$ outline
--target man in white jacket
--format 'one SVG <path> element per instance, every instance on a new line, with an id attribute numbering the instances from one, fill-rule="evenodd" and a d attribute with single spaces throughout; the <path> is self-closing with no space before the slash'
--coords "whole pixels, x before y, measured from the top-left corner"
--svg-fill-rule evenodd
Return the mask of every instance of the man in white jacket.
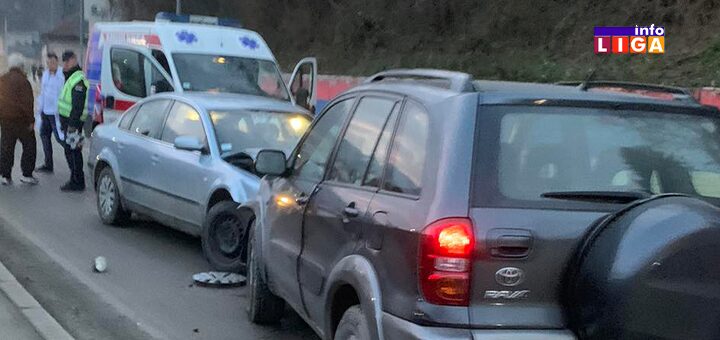
<path id="1" fill-rule="evenodd" d="M 58 100 L 65 81 L 63 71 L 58 67 L 59 63 L 58 56 L 53 53 L 48 53 L 47 58 L 47 68 L 42 75 L 41 84 L 41 89 L 36 107 L 36 113 L 40 121 L 40 133 L 44 154 L 44 164 L 35 171 L 39 172 L 52 173 L 54 170 L 52 136 L 54 135 L 58 143 L 62 144 L 63 137 L 59 128 L 58 105 Z"/>

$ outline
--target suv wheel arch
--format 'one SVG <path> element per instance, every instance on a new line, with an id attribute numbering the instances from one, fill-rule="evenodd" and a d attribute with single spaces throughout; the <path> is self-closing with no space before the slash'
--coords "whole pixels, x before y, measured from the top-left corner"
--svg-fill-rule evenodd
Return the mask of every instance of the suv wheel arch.
<path id="1" fill-rule="evenodd" d="M 383 340 L 382 323 L 382 297 L 378 277 L 371 263 L 361 255 L 350 255 L 339 261 L 328 277 L 328 288 L 325 295 L 325 320 L 323 320 L 323 330 L 326 337 L 332 339 L 335 334 L 336 328 L 345 311 L 354 305 L 359 304 L 368 321 L 372 338 Z M 351 300 L 346 301 L 338 300 L 343 298 Z M 352 301 L 353 294 L 357 301 Z"/>

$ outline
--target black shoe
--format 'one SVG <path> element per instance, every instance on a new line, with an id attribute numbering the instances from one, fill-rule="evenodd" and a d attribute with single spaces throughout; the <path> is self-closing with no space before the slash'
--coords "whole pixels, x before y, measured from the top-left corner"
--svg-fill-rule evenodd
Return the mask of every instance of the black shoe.
<path id="1" fill-rule="evenodd" d="M 60 188 L 61 191 L 66 192 L 78 192 L 83 191 L 85 190 L 85 186 L 71 182 L 68 182 Z"/>
<path id="2" fill-rule="evenodd" d="M 44 165 L 36 169 L 37 172 L 44 173 L 53 173 L 54 171 L 54 169 L 46 165 Z"/>

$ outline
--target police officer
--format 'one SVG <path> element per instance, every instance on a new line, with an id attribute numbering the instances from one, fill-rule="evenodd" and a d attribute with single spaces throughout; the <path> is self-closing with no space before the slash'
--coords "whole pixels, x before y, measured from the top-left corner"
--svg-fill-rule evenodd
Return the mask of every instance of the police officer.
<path id="1" fill-rule="evenodd" d="M 84 123 L 88 116 L 87 99 L 87 95 L 89 84 L 83 72 L 78 63 L 76 54 L 72 51 L 67 51 L 62 54 L 63 70 L 66 81 L 60 95 L 58 102 L 58 111 L 60 118 L 61 129 L 66 137 L 63 146 L 65 150 L 65 154 L 71 174 L 71 179 L 60 189 L 65 192 L 72 191 L 83 191 L 85 188 L 85 182 L 83 168 L 82 143 L 80 142 Z"/>

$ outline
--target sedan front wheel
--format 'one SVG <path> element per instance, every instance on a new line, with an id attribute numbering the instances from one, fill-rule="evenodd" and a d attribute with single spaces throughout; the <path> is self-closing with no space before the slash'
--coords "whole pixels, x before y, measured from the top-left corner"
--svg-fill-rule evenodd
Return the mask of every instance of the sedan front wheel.
<path id="1" fill-rule="evenodd" d="M 245 274 L 247 265 L 247 233 L 249 222 L 249 217 L 242 213 L 238 208 L 238 204 L 232 201 L 225 201 L 219 203 L 212 207 L 208 213 L 202 235 L 202 245 L 204 254 L 211 266 L 215 270 Z"/>

